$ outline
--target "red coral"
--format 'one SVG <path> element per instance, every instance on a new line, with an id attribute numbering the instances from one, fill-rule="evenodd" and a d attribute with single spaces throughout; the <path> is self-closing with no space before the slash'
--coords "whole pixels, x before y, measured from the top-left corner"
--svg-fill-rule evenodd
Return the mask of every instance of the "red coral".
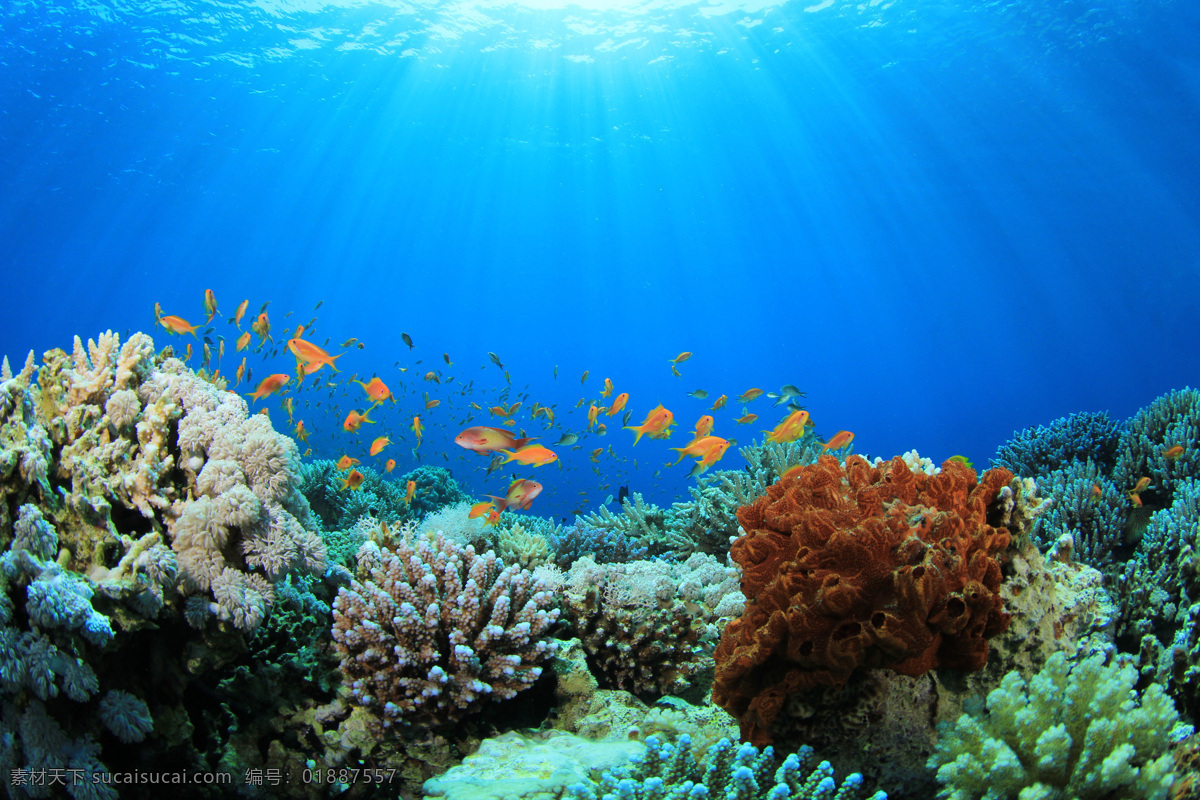
<path id="1" fill-rule="evenodd" d="M 899 457 L 876 468 L 857 455 L 847 458 L 844 470 L 834 456 L 821 456 L 818 462 L 769 487 L 767 494 L 737 512 L 745 534 L 735 542 L 730 553 L 743 569 L 742 589 L 749 600 L 744 615 L 727 626 L 716 650 L 715 702 L 740 719 L 743 739 L 760 746 L 770 742 L 770 726 L 790 694 L 821 685 L 841 685 L 857 667 L 888 668 L 913 677 L 939 666 L 969 671 L 980 669 L 987 660 L 987 638 L 1008 629 L 1009 619 L 999 595 L 1001 572 L 997 556 L 1009 544 L 1009 532 L 986 524 L 986 509 L 1013 477 L 1006 469 L 988 470 L 977 483 L 974 471 L 957 461 L 947 461 L 935 477 L 911 471 Z"/>

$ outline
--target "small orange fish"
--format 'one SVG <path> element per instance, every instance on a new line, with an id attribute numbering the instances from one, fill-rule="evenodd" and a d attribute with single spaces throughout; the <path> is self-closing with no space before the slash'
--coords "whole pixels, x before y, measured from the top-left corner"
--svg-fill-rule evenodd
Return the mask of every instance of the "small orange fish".
<path id="1" fill-rule="evenodd" d="M 641 426 L 624 426 L 624 429 L 634 430 L 636 434 L 634 444 L 635 446 L 643 434 L 648 435 L 652 438 L 665 438 L 669 436 L 670 428 L 673 423 L 673 413 L 660 404 L 650 411 Z"/>
<path id="2" fill-rule="evenodd" d="M 533 466 L 541 466 L 554 462 L 559 457 L 554 452 L 539 444 L 528 444 L 514 451 L 502 450 L 507 456 L 503 463 L 515 460 L 522 464 Z"/>
<path id="3" fill-rule="evenodd" d="M 735 420 L 735 423 L 741 425 L 745 424 L 749 424 L 755 421 L 758 417 L 758 415 L 753 413 L 748 413 Z"/>
<path id="4" fill-rule="evenodd" d="M 1134 487 L 1131 491 L 1135 495 L 1139 494 L 1147 488 L 1148 488 L 1151 482 L 1151 478 L 1145 476 L 1138 479 Z"/>
<path id="5" fill-rule="evenodd" d="M 496 502 L 497 512 L 512 508 L 527 510 L 530 508 L 532 500 L 542 491 L 543 487 L 540 483 L 527 479 L 517 479 L 512 482 L 504 498 L 489 496 Z"/>
<path id="6" fill-rule="evenodd" d="M 386 399 L 391 400 L 394 404 L 394 398 L 390 390 L 379 377 L 374 377 L 367 383 L 357 380 L 353 381 L 359 384 L 375 405 Z"/>
<path id="7" fill-rule="evenodd" d="M 591 452 L 590 457 L 592 461 L 598 463 L 598 458 L 601 453 L 603 453 L 603 448 L 598 447 Z"/>
<path id="8" fill-rule="evenodd" d="M 743 404 L 745 404 L 755 399 L 763 394 L 763 390 L 758 388 L 751 388 L 738 397 L 737 401 Z"/>
<path id="9" fill-rule="evenodd" d="M 247 348 L 251 341 L 251 333 L 248 331 L 243 333 L 236 341 L 236 351 L 241 351 Z"/>
<path id="10" fill-rule="evenodd" d="M 296 336 L 288 341 L 287 346 L 290 352 L 306 367 L 313 367 L 313 369 L 306 369 L 306 374 L 310 374 L 326 364 L 335 372 L 339 371 L 334 362 L 345 353 L 333 356 L 320 347 L 300 338 L 298 331 Z M 249 340 L 248 332 L 244 337 Z"/>
<path id="11" fill-rule="evenodd" d="M 1175 445 L 1162 451 L 1163 456 L 1171 460 L 1177 460 L 1182 456 L 1185 451 L 1184 447 L 1181 445 Z"/>
<path id="12" fill-rule="evenodd" d="M 629 397 L 628 393 L 620 393 L 615 399 L 612 405 L 607 412 L 607 415 L 611 417 L 614 416 L 624 408 L 627 402 Z"/>
<path id="13" fill-rule="evenodd" d="M 280 389 L 290 381 L 290 376 L 283 373 L 279 373 L 270 375 L 263 379 L 259 384 L 255 392 L 246 394 L 255 401 L 272 394 Z"/>
<path id="14" fill-rule="evenodd" d="M 415 495 L 416 483 L 414 480 L 408 480 L 406 484 L 406 493 L 404 498 L 404 502 L 406 506 L 410 505 Z"/>
<path id="15" fill-rule="evenodd" d="M 336 463 L 336 468 L 340 471 L 345 471 L 356 465 L 361 464 L 360 460 L 344 454 Z"/>
<path id="16" fill-rule="evenodd" d="M 385 471 L 389 473 L 395 468 L 396 464 L 395 459 L 389 459 L 386 463 L 385 467 Z"/>
<path id="17" fill-rule="evenodd" d="M 489 500 L 473 504 L 468 514 L 468 519 L 474 519 L 485 515 L 496 508 L 494 501 Z"/>
<path id="18" fill-rule="evenodd" d="M 390 439 L 386 436 L 381 436 L 372 441 L 369 450 L 369 455 L 374 456 L 379 454 L 387 445 L 391 444 Z"/>
<path id="19" fill-rule="evenodd" d="M 792 412 L 772 430 L 767 433 L 766 441 L 776 443 L 785 443 L 794 441 L 803 437 L 806 431 L 806 427 L 809 423 L 809 415 L 807 410 L 800 409 Z"/>
<path id="20" fill-rule="evenodd" d="M 418 448 L 420 446 L 424 429 L 419 416 L 414 416 L 410 428 L 416 436 Z"/>
<path id="21" fill-rule="evenodd" d="M 680 454 L 678 460 L 673 464 L 677 464 L 686 457 L 693 457 L 704 458 L 714 448 L 719 447 L 723 444 L 727 444 L 726 440 L 720 437 L 712 436 L 707 436 L 699 439 L 682 448 L 670 448 Z"/>
<path id="22" fill-rule="evenodd" d="M 494 506 L 487 512 L 485 519 L 485 524 L 489 526 L 494 526 L 499 522 L 502 510 Z"/>
<path id="23" fill-rule="evenodd" d="M 596 419 L 601 409 L 594 404 L 589 407 L 587 414 L 588 418 L 588 424 L 587 429 L 591 430 L 596 423 Z"/>
<path id="24" fill-rule="evenodd" d="M 438 407 L 440 404 L 440 399 L 430 399 L 425 402 L 425 409 L 427 410 Z"/>
<path id="25" fill-rule="evenodd" d="M 209 288 L 204 291 L 204 304 L 207 315 L 206 324 L 210 324 L 213 318 L 217 313 L 217 303 L 214 292 Z"/>
<path id="26" fill-rule="evenodd" d="M 344 430 L 351 432 L 357 431 L 364 422 L 374 424 L 374 422 L 367 417 L 367 413 L 359 414 L 356 409 L 350 411 L 344 421 L 343 426 Z"/>
<path id="27" fill-rule="evenodd" d="M 235 389 L 246 374 L 246 357 L 243 357 L 241 364 L 238 367 L 235 372 L 236 378 Z"/>
<path id="28" fill-rule="evenodd" d="M 440 384 L 440 380 L 436 373 L 432 371 L 428 371 L 424 376 L 424 380 L 434 382 Z"/>
<path id="29" fill-rule="evenodd" d="M 351 470 L 343 481 L 342 490 L 350 489 L 351 490 L 360 490 L 365 476 L 357 470 Z"/>
<path id="30" fill-rule="evenodd" d="M 713 428 L 714 424 L 714 418 L 709 415 L 704 415 L 699 418 L 696 424 L 693 442 L 708 436 Z"/>
<path id="31" fill-rule="evenodd" d="M 604 388 L 600 391 L 600 396 L 605 398 L 609 397 L 612 393 L 613 389 L 613 385 L 610 379 L 606 377 L 604 380 Z"/>
<path id="32" fill-rule="evenodd" d="M 241 302 L 238 306 L 235 313 L 234 322 L 237 328 L 241 331 L 240 324 L 248 308 L 249 300 L 247 299 Z"/>
<path id="33" fill-rule="evenodd" d="M 1095 502 L 1101 500 L 1103 494 L 1101 486 L 1097 483 L 1094 483 L 1090 491 L 1089 499 Z"/>
<path id="34" fill-rule="evenodd" d="M 306 443 L 309 433 L 304 424 L 304 420 L 299 420 L 296 425 L 295 432 L 296 438 L 297 438 Z"/>
<path id="35" fill-rule="evenodd" d="M 195 332 L 201 325 L 191 325 L 184 319 L 178 316 L 172 315 L 161 317 L 160 323 L 169 334 L 182 334 L 187 333 L 196 336 Z"/>
<path id="36" fill-rule="evenodd" d="M 854 440 L 854 433 L 844 430 L 839 432 L 827 442 L 822 445 L 824 451 L 840 449 L 847 446 Z"/>
<path id="37" fill-rule="evenodd" d="M 1142 507 L 1143 504 L 1140 497 L 1137 493 L 1130 493 L 1129 496 L 1131 503 L 1136 507 Z"/>
<path id="38" fill-rule="evenodd" d="M 490 453 L 504 449 L 518 450 L 530 442 L 532 438 L 514 438 L 511 432 L 501 428 L 482 426 L 473 426 L 465 429 L 454 438 L 455 443 L 464 448 L 480 454 Z"/>
<path id="39" fill-rule="evenodd" d="M 271 339 L 270 332 L 270 325 L 267 312 L 260 313 L 255 321 L 251 326 L 252 331 L 259 336 L 260 345 L 265 339 Z"/>
<path id="40" fill-rule="evenodd" d="M 715 411 L 725 407 L 727 400 L 727 395 L 722 394 L 715 400 L 711 410 Z"/>
<path id="41" fill-rule="evenodd" d="M 161 321 L 163 317 L 162 308 L 160 303 L 155 302 L 154 307 L 155 318 L 157 324 L 161 324 Z"/>
<path id="42" fill-rule="evenodd" d="M 799 474 L 799 473 L 803 468 L 803 464 L 797 464 L 791 466 L 784 471 L 781 476 L 781 479 L 788 478 L 792 478 Z"/>

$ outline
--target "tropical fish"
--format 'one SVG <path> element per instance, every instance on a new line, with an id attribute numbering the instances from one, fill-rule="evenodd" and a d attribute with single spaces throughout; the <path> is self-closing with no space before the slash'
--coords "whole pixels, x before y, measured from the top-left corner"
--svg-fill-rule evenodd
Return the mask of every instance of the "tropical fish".
<path id="1" fill-rule="evenodd" d="M 804 464 L 796 464 L 787 468 L 779 477 L 782 479 L 795 477 L 804 468 Z"/>
<path id="2" fill-rule="evenodd" d="M 500 368 L 504 370 L 504 365 L 503 365 L 499 356 L 496 353 L 488 351 L 488 355 L 491 362 Z"/>
<path id="3" fill-rule="evenodd" d="M 767 433 L 766 441 L 776 443 L 785 443 L 794 441 L 801 438 L 805 435 L 806 427 L 809 423 L 809 413 L 805 410 L 798 410 L 792 412 L 773 429 Z"/>
<path id="4" fill-rule="evenodd" d="M 207 341 L 202 344 L 202 354 L 203 352 L 202 366 L 204 369 L 208 369 L 211 361 L 211 351 L 209 343 Z"/>
<path id="5" fill-rule="evenodd" d="M 340 471 L 345 471 L 349 469 L 353 466 L 361 463 L 360 459 L 353 458 L 345 454 L 336 462 L 336 468 Z"/>
<path id="6" fill-rule="evenodd" d="M 304 420 L 300 420 L 296 423 L 295 432 L 296 438 L 306 443 L 309 433 L 304 424 Z"/>
<path id="7" fill-rule="evenodd" d="M 590 453 L 590 457 L 592 461 L 598 463 L 598 458 L 601 453 L 603 453 L 603 448 L 597 447 Z"/>
<path id="8" fill-rule="evenodd" d="M 294 411 L 294 401 L 292 397 L 288 397 L 283 400 L 283 406 L 290 422 L 292 420 Z"/>
<path id="9" fill-rule="evenodd" d="M 354 345 L 358 342 L 357 338 L 352 337 L 340 345 L 341 348 L 344 349 L 348 348 Z"/>
<path id="10" fill-rule="evenodd" d="M 555 444 L 557 446 L 569 446 L 573 445 L 578 441 L 578 437 L 576 434 L 567 432 L 563 434 Z"/>
<path id="11" fill-rule="evenodd" d="M 589 407 L 587 414 L 588 420 L 588 425 L 587 429 L 590 431 L 596 423 L 596 419 L 601 409 L 594 404 Z"/>
<path id="12" fill-rule="evenodd" d="M 689 351 L 684 351 L 674 358 L 669 360 L 675 366 L 686 361 L 692 357 L 693 353 Z"/>
<path id="13" fill-rule="evenodd" d="M 620 393 L 615 399 L 612 405 L 607 411 L 607 415 L 611 417 L 614 416 L 623 409 L 629 397 L 628 393 Z"/>
<path id="14" fill-rule="evenodd" d="M 738 402 L 745 404 L 755 399 L 763 394 L 763 390 L 758 388 L 751 388 L 737 398 Z"/>
<path id="15" fill-rule="evenodd" d="M 695 440 L 682 448 L 669 448 L 680 454 L 678 459 L 672 465 L 677 464 L 686 457 L 691 457 L 704 458 L 713 448 L 728 444 L 724 438 L 709 435 Z"/>
<path id="16" fill-rule="evenodd" d="M 527 479 L 517 479 L 511 483 L 505 497 L 501 498 L 489 495 L 496 503 L 496 510 L 501 511 L 513 508 L 525 510 L 529 509 L 533 500 L 542 491 L 543 487 L 540 483 Z"/>
<path id="17" fill-rule="evenodd" d="M 727 401 L 727 397 L 724 393 L 717 398 L 712 407 L 711 410 L 715 411 L 725 407 Z"/>
<path id="18" fill-rule="evenodd" d="M 605 424 L 602 423 L 597 426 L 596 431 L 597 435 L 604 436 L 606 433 L 607 429 Z"/>
<path id="19" fill-rule="evenodd" d="M 415 480 L 408 480 L 406 484 L 406 493 L 403 501 L 406 506 L 410 505 L 415 495 L 416 485 Z"/>
<path id="20" fill-rule="evenodd" d="M 387 436 L 380 436 L 375 439 L 370 446 L 369 451 L 369 455 L 374 456 L 379 454 L 387 445 L 392 443 Z"/>
<path id="21" fill-rule="evenodd" d="M 827 442 L 822 445 L 823 450 L 836 450 L 847 446 L 853 441 L 854 433 L 844 430 L 839 432 Z"/>
<path id="22" fill-rule="evenodd" d="M 214 292 L 209 288 L 204 291 L 204 306 L 207 314 L 207 318 L 205 324 L 210 324 L 213 318 L 217 313 L 217 303 Z"/>
<path id="23" fill-rule="evenodd" d="M 581 378 L 581 384 L 586 382 L 587 379 L 590 371 L 585 370 L 582 375 Z"/>
<path id="24" fill-rule="evenodd" d="M 1171 460 L 1177 460 L 1182 456 L 1186 449 L 1181 445 L 1175 445 L 1162 451 L 1163 456 Z"/>
<path id="25" fill-rule="evenodd" d="M 1097 502 L 1101 500 L 1103 495 L 1102 487 L 1098 483 L 1094 483 L 1090 490 L 1089 497 L 1093 502 Z"/>
<path id="26" fill-rule="evenodd" d="M 181 334 L 188 333 L 196 337 L 195 331 L 202 325 L 191 325 L 184 319 L 178 316 L 171 315 L 161 317 L 159 322 L 166 331 L 171 334 Z"/>
<path id="27" fill-rule="evenodd" d="M 449 366 L 453 364 L 448 353 L 443 353 L 443 357 L 444 361 L 448 367 Z"/>
<path id="28" fill-rule="evenodd" d="M 343 423 L 344 430 L 351 432 L 357 431 L 364 422 L 374 424 L 375 421 L 370 420 L 367 416 L 370 410 L 362 414 L 352 409 L 347 415 Z"/>
<path id="29" fill-rule="evenodd" d="M 480 454 L 490 453 L 506 449 L 520 449 L 530 442 L 533 438 L 515 438 L 510 431 L 501 428 L 485 426 L 473 426 L 465 429 L 454 438 L 455 443 L 464 448 Z"/>
<path id="30" fill-rule="evenodd" d="M 698 389 L 685 393 L 689 396 L 702 400 L 707 398 L 709 394 L 706 390 Z"/>
<path id="31" fill-rule="evenodd" d="M 753 413 L 748 413 L 735 420 L 735 423 L 741 425 L 746 424 L 750 424 L 758 418 L 758 415 Z"/>
<path id="32" fill-rule="evenodd" d="M 290 376 L 283 373 L 279 373 L 270 375 L 263 379 L 259 384 L 255 392 L 246 394 L 255 401 L 265 397 L 277 391 L 290 381 Z"/>
<path id="33" fill-rule="evenodd" d="M 259 336 L 260 345 L 264 340 L 269 339 L 273 342 L 270 335 L 270 323 L 267 313 L 264 311 L 258 315 L 255 321 L 251 326 L 251 330 Z"/>
<path id="34" fill-rule="evenodd" d="M 1151 478 L 1145 476 L 1138 479 L 1132 491 L 1133 494 L 1139 494 L 1147 488 L 1148 488 L 1151 482 Z"/>
<path id="35" fill-rule="evenodd" d="M 416 436 L 418 448 L 420 446 L 424 429 L 419 416 L 414 416 L 410 428 Z"/>
<path id="36" fill-rule="evenodd" d="M 1136 507 L 1142 507 L 1143 504 L 1140 497 L 1137 493 L 1130 493 L 1129 496 L 1131 503 Z"/>
<path id="37" fill-rule="evenodd" d="M 486 515 L 491 511 L 495 510 L 496 506 L 494 501 L 489 500 L 480 502 L 473 504 L 468 514 L 468 519 L 474 519 Z"/>
<path id="38" fill-rule="evenodd" d="M 247 331 L 240 335 L 236 342 L 236 351 L 241 351 L 248 347 L 251 341 L 251 333 Z"/>
<path id="39" fill-rule="evenodd" d="M 533 466 L 541 466 L 554 462 L 558 458 L 557 454 L 540 444 L 528 444 L 516 450 L 503 450 L 507 457 L 502 464 L 515 460 L 522 464 Z"/>
<path id="40" fill-rule="evenodd" d="M 246 372 L 246 357 L 243 357 L 241 364 L 238 367 L 235 372 L 236 378 L 235 389 L 237 385 L 239 385 Z"/>
<path id="41" fill-rule="evenodd" d="M 408 346 L 410 350 L 414 348 L 413 342 L 409 334 L 401 332 L 401 337 L 404 344 Z"/>
<path id="42" fill-rule="evenodd" d="M 344 480 L 341 489 L 360 490 L 365 476 L 357 470 L 351 470 Z"/>
<path id="43" fill-rule="evenodd" d="M 625 426 L 625 428 L 636 431 L 634 446 L 638 442 L 643 434 L 649 435 L 653 438 L 666 438 L 673 423 L 673 414 L 660 404 L 650 411 L 641 426 Z"/>
<path id="44" fill-rule="evenodd" d="M 240 324 L 247 310 L 250 301 L 246 299 L 239 304 L 235 312 L 234 318 L 231 320 L 240 331 Z"/>
<path id="45" fill-rule="evenodd" d="M 969 469 L 973 469 L 973 463 L 966 457 L 962 455 L 953 455 L 946 460 L 951 461 L 956 461 Z"/>
<path id="46" fill-rule="evenodd" d="M 296 336 L 288 341 L 287 346 L 290 352 L 301 362 L 307 366 L 327 364 L 334 372 L 338 371 L 334 362 L 344 354 L 333 356 L 320 347 L 299 337 L 299 331 Z M 305 374 L 310 374 L 307 370 Z"/>
<path id="47" fill-rule="evenodd" d="M 774 405 L 778 406 L 786 403 L 794 398 L 806 396 L 806 393 L 800 391 L 797 387 L 791 384 L 782 386 L 778 393 L 767 393 L 768 398 L 776 399 Z"/>
<path id="48" fill-rule="evenodd" d="M 391 391 L 383 382 L 380 378 L 376 376 L 366 383 L 358 380 L 353 381 L 361 386 L 367 395 L 373 402 L 373 404 L 377 404 L 386 399 L 390 400 L 394 403 L 394 398 Z"/>
<path id="49" fill-rule="evenodd" d="M 609 397 L 612 393 L 614 387 L 613 386 L 611 379 L 606 377 L 604 380 L 604 388 L 600 391 L 600 396 L 605 398 Z"/>
<path id="50" fill-rule="evenodd" d="M 709 435 L 714 425 L 714 418 L 708 414 L 700 417 L 696 423 L 694 436 L 692 443 Z"/>
<path id="51" fill-rule="evenodd" d="M 156 324 L 160 324 L 163 317 L 162 308 L 160 302 L 155 302 L 154 309 Z"/>
<path id="52" fill-rule="evenodd" d="M 395 459 L 388 459 L 385 465 L 385 471 L 389 473 L 395 469 L 396 463 Z"/>
<path id="53" fill-rule="evenodd" d="M 428 410 L 436 407 L 440 405 L 440 399 L 431 399 L 425 401 L 425 409 Z"/>

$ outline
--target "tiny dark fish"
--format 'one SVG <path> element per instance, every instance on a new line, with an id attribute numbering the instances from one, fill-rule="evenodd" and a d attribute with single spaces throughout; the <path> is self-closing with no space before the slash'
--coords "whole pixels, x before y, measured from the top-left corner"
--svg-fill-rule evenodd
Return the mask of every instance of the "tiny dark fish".
<path id="1" fill-rule="evenodd" d="M 578 436 L 573 433 L 564 433 L 556 443 L 556 446 L 569 446 L 575 444 L 578 440 Z"/>
<path id="2" fill-rule="evenodd" d="M 209 345 L 213 345 L 214 343 L 212 339 L 208 336 L 206 335 L 203 339 L 204 343 Z"/>
<path id="3" fill-rule="evenodd" d="M 503 369 L 504 367 L 499 357 L 496 353 L 488 351 L 488 355 L 493 364 Z"/>
<path id="4" fill-rule="evenodd" d="M 450 357 L 448 353 L 444 353 L 443 358 L 445 362 L 448 366 L 453 364 L 452 363 Z"/>
<path id="5" fill-rule="evenodd" d="M 288 317 L 292 315 L 293 311 L 288 311 L 284 316 L 285 320 Z"/>
<path id="6" fill-rule="evenodd" d="M 358 339 L 352 337 L 347 340 L 340 345 L 341 348 L 347 348 L 357 343 Z"/>
<path id="7" fill-rule="evenodd" d="M 627 426 L 631 420 L 632 410 L 626 410 L 622 418 L 622 426 Z"/>
<path id="8" fill-rule="evenodd" d="M 413 342 L 409 334 L 402 332 L 401 335 L 402 341 L 408 346 L 410 350 L 414 348 Z"/>
<path id="9" fill-rule="evenodd" d="M 698 399 L 705 399 L 710 395 L 707 391 L 702 389 L 698 389 L 693 391 L 685 393 L 688 395 Z"/>
<path id="10" fill-rule="evenodd" d="M 323 299 L 322 301 L 318 301 L 318 302 L 314 307 L 314 311 L 319 309 L 323 303 Z"/>
<path id="11" fill-rule="evenodd" d="M 264 302 L 261 307 L 260 310 L 260 314 L 264 312 L 265 312 L 271 301 L 272 300 L 267 300 L 269 301 Z"/>
<path id="12" fill-rule="evenodd" d="M 216 328 L 210 327 L 209 327 L 202 331 L 205 335 L 209 335 L 213 333 L 215 329 Z"/>
<path id="13" fill-rule="evenodd" d="M 623 505 L 629 497 L 630 495 L 628 486 L 620 486 L 618 492 L 617 497 L 618 503 Z"/>

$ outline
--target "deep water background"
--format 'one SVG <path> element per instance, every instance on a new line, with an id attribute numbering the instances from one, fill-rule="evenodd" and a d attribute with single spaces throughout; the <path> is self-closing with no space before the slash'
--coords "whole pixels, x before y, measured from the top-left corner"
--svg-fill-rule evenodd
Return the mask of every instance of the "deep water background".
<path id="1" fill-rule="evenodd" d="M 472 408 L 494 404 L 506 382 L 486 353 L 502 357 L 516 395 L 555 407 L 564 431 L 583 428 L 579 397 L 594 399 L 604 376 L 629 393 L 635 422 L 661 401 L 679 420 L 674 447 L 719 393 L 731 396 L 714 432 L 747 442 L 783 415 L 757 399 L 758 423 L 735 427 L 737 393 L 797 384 L 822 436 L 853 430 L 857 452 L 888 457 L 913 448 L 937 461 L 961 453 L 983 465 L 1013 430 L 1083 409 L 1127 416 L 1166 390 L 1197 383 L 1200 246 L 1200 9 L 1192 2 L 867 3 L 526 6 L 495 3 L 136 3 L 5 2 L 0 11 L 0 351 L 13 360 L 107 330 L 152 330 L 153 305 L 202 323 L 202 290 L 213 288 L 225 316 L 244 298 L 269 305 L 275 333 L 317 315 L 316 340 L 362 340 L 339 361 L 346 373 L 378 374 L 403 396 L 364 437 L 347 437 L 338 423 L 361 396 L 356 387 L 302 391 L 294 398 L 317 455 L 362 454 L 373 435 L 391 434 L 400 473 L 413 466 L 410 416 L 420 412 L 430 428 L 418 452 L 424 463 L 447 465 L 477 493 L 503 493 L 505 478 L 476 470 L 485 461 L 449 443 Z M 587 437 L 556 466 L 518 472 L 547 484 L 533 511 L 564 516 L 627 484 L 664 502 L 685 492 L 686 466 L 667 469 L 668 443 L 633 440 L 609 419 L 609 435 Z M 293 368 L 285 354 L 249 360 L 256 378 Z M 232 329 L 221 316 L 212 334 L 230 338 L 222 372 L 233 373 Z M 673 377 L 667 360 L 685 349 L 696 353 Z M 437 385 L 419 379 L 431 368 L 456 381 Z M 550 444 L 559 434 L 521 421 Z M 612 444 L 595 468 L 586 453 Z M 444 404 L 423 412 L 423 391 Z M 707 389 L 704 403 L 683 393 Z"/>

